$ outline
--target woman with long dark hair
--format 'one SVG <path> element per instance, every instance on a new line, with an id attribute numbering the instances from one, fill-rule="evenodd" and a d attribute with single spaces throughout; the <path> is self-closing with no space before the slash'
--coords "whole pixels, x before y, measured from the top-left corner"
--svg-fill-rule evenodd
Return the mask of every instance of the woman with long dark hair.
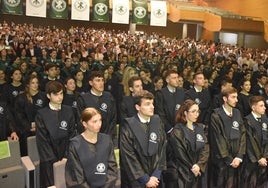
<path id="1" fill-rule="evenodd" d="M 35 135 L 35 117 L 38 110 L 44 107 L 48 104 L 48 101 L 44 92 L 39 91 L 39 81 L 36 75 L 29 75 L 25 80 L 25 88 L 24 92 L 18 95 L 15 100 L 14 105 L 15 111 L 16 113 L 14 114 L 16 121 L 16 125 L 20 139 L 21 152 L 22 156 L 27 155 L 27 137 Z"/>

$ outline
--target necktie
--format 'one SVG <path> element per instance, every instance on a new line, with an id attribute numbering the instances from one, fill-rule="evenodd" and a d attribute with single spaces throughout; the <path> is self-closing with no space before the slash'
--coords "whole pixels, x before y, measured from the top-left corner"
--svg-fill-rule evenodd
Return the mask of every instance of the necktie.
<path id="1" fill-rule="evenodd" d="M 258 122 L 261 122 L 261 118 L 256 118 Z"/>

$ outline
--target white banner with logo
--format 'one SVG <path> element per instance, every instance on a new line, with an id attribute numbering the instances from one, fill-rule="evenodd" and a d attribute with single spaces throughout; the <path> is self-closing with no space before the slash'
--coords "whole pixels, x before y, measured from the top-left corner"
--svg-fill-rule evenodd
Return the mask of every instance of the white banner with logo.
<path id="1" fill-rule="evenodd" d="M 46 17 L 46 15 L 47 1 L 45 0 L 26 0 L 26 16 L 42 17 Z"/>
<path id="2" fill-rule="evenodd" d="M 112 23 L 127 24 L 129 24 L 129 0 L 113 0 L 112 18 Z"/>
<path id="3" fill-rule="evenodd" d="M 72 0 L 71 13 L 71 19 L 74 20 L 82 20 L 89 21 L 90 9 L 90 2 L 87 0 Z"/>
<path id="4" fill-rule="evenodd" d="M 161 26 L 166 27 L 167 23 L 167 8 L 166 1 L 151 1 L 151 10 L 150 25 L 153 26 Z"/>

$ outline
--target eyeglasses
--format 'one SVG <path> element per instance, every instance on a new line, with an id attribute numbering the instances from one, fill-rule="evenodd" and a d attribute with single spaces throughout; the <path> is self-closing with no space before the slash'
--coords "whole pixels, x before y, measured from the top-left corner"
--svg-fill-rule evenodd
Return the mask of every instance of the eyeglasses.
<path id="1" fill-rule="evenodd" d="M 193 111 L 188 111 L 189 113 L 196 114 L 200 114 L 201 112 L 201 110 L 191 110 Z"/>

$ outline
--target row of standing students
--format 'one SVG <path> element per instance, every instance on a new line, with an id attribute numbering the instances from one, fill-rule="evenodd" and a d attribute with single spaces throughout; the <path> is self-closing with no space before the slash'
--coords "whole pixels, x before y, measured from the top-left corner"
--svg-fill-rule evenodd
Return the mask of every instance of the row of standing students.
<path id="1" fill-rule="evenodd" d="M 268 120 L 265 114 L 264 98 L 260 96 L 254 96 L 250 98 L 250 105 L 253 111 L 243 120 L 241 114 L 238 109 L 234 108 L 237 102 L 237 90 L 234 88 L 228 88 L 222 92 L 223 99 L 224 103 L 222 107 L 215 109 L 211 116 L 211 123 L 207 130 L 205 125 L 197 122 L 200 112 L 198 104 L 194 101 L 189 99 L 185 101 L 180 108 L 176 116 L 176 124 L 167 137 L 164 131 L 164 126 L 158 115 L 154 115 L 153 95 L 145 90 L 135 97 L 134 105 L 138 112 L 135 116 L 125 119 L 120 132 L 120 166 L 122 181 L 121 187 L 204 187 L 267 187 L 267 126 Z M 71 182 L 78 186 L 76 177 L 81 178 L 79 182 L 89 184 L 98 182 L 98 173 L 89 174 L 80 176 L 95 165 L 99 165 L 100 161 L 94 163 L 89 162 L 85 154 L 78 155 L 82 151 L 81 147 L 91 148 L 80 142 L 90 143 L 94 142 L 94 136 L 86 137 L 88 130 L 70 141 L 73 145 L 71 151 L 75 153 L 68 156 L 66 173 L 67 185 Z M 115 182 L 115 167 L 114 158 L 108 160 L 107 156 L 113 156 L 114 154 L 108 154 L 110 150 L 102 150 L 105 145 L 97 147 L 98 143 L 95 147 L 95 153 L 101 152 L 106 153 L 106 158 L 103 169 L 108 166 L 107 171 L 102 172 L 102 175 L 106 174 L 106 180 L 103 179 L 103 187 L 111 185 L 111 181 Z M 88 121 L 82 121 L 85 127 L 90 127 L 89 121 L 96 122 L 90 126 L 96 132 L 100 131 L 100 120 L 101 116 L 95 112 L 96 116 L 93 115 Z M 105 158 L 99 157 L 98 160 Z M 86 109 L 89 111 L 93 109 Z"/>
<path id="2" fill-rule="evenodd" d="M 238 110 L 234 108 L 237 102 L 237 90 L 231 91 L 225 90 L 222 94 L 224 105 L 214 110 L 211 117 L 207 136 L 205 126 L 196 122 L 200 115 L 199 104 L 195 102 L 192 106 L 185 107 L 187 100 L 182 104 L 177 115 L 181 113 L 180 117 L 176 118 L 176 125 L 168 132 L 167 157 L 166 155 L 166 136 L 163 130 L 164 125 L 158 116 L 154 115 L 153 97 L 147 97 L 146 100 L 134 101 L 133 105 L 138 112 L 131 118 L 124 121 L 121 126 L 120 137 L 121 174 L 122 178 L 122 187 L 155 187 L 164 186 L 162 176 L 163 175 L 167 186 L 170 183 L 176 187 L 181 186 L 200 187 L 200 185 L 207 186 L 221 187 L 240 186 L 259 187 L 266 184 L 267 180 L 266 166 L 267 164 L 266 159 L 267 119 L 263 112 L 265 109 L 263 98 L 254 101 L 255 96 L 250 103 L 253 112 L 248 116 L 253 116 L 250 123 L 250 117 L 244 122 Z M 63 98 L 63 86 L 57 82 L 47 87 L 46 96 L 50 99 L 49 106 L 45 109 L 39 110 L 35 120 L 37 132 L 37 141 L 40 155 L 41 165 L 42 180 L 45 186 L 52 185 L 53 181 L 51 174 L 51 164 L 56 161 L 60 160 L 64 157 L 68 157 L 68 147 L 69 139 L 75 136 L 75 117 L 68 107 L 61 105 Z M 168 150 L 176 142 L 182 145 L 180 150 L 185 152 L 177 152 L 177 154 L 184 154 L 185 159 L 180 159 L 181 155 L 174 158 L 175 154 L 174 149 Z M 185 163 L 187 157 L 191 157 L 196 154 L 192 162 Z M 138 125 L 138 130 L 132 130 L 132 124 Z M 193 161 L 199 158 L 199 151 L 203 162 Z M 209 140 L 210 152 L 207 151 L 207 139 Z M 91 83 L 98 87 L 98 81 L 93 83 L 93 77 Z M 175 137 L 179 135 L 181 136 L 182 141 Z M 150 111 L 143 117 L 146 109 Z M 211 153 L 210 157 L 205 155 L 207 153 Z M 167 158 L 167 171 L 165 164 Z M 104 104 L 102 111 L 106 109 Z M 49 128 L 48 125 L 56 125 Z M 251 168 L 243 168 L 248 165 Z M 139 131 L 138 136 L 134 133 Z M 184 140 L 186 145 L 182 146 Z M 28 129 L 35 129 L 34 126 Z M 99 102 L 97 97 L 95 102 Z M 207 170 L 208 169 L 208 176 L 206 176 Z M 56 101 L 52 100 L 56 97 Z M 145 102 L 149 99 L 149 103 Z M 257 119 L 261 116 L 261 120 Z M 137 159 L 134 163 L 133 159 Z M 83 102 L 82 97 L 80 102 Z"/>

